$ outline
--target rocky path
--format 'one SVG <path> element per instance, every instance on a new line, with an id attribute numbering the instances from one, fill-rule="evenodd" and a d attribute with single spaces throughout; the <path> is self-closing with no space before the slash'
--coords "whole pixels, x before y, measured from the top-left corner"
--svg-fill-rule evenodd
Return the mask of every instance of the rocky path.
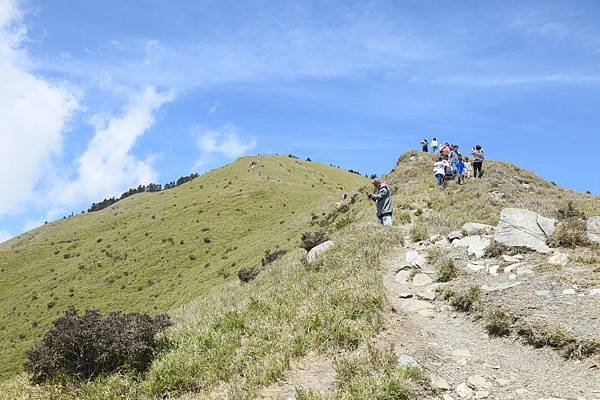
<path id="1" fill-rule="evenodd" d="M 467 399 L 485 398 L 492 399 L 556 399 L 591 400 L 600 399 L 600 372 L 585 368 L 581 362 L 564 360 L 557 352 L 549 349 L 535 349 L 512 338 L 490 338 L 480 322 L 474 320 L 468 314 L 458 313 L 444 302 L 433 300 L 435 288 L 435 272 L 427 267 L 410 248 L 398 247 L 383 260 L 384 281 L 388 297 L 395 310 L 388 330 L 380 336 L 379 341 L 393 343 L 402 362 L 409 364 L 415 362 L 432 374 L 434 386 L 440 389 L 440 398 Z M 424 266 L 406 266 L 416 262 Z"/>

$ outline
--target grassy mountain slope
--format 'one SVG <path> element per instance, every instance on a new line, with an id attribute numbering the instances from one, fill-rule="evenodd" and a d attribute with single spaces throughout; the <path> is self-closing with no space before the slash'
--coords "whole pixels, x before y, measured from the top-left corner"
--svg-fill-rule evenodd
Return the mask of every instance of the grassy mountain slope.
<path id="1" fill-rule="evenodd" d="M 207 290 L 228 280 L 237 281 L 236 273 L 240 268 L 258 265 L 265 251 L 277 248 L 288 250 L 296 247 L 300 234 L 308 230 L 313 213 L 322 213 L 331 209 L 343 191 L 353 192 L 366 183 L 366 179 L 337 168 L 286 157 L 244 157 L 229 165 L 212 171 L 188 183 L 168 191 L 135 195 L 98 212 L 79 215 L 40 227 L 0 245 L 0 373 L 6 375 L 18 371 L 24 358 L 24 353 L 62 311 L 72 304 L 79 309 L 119 310 L 156 312 L 174 309 L 203 295 Z M 252 161 L 258 162 L 256 166 L 249 168 Z"/>
<path id="2" fill-rule="evenodd" d="M 158 357 L 142 379 L 117 374 L 83 385 L 31 387 L 23 374 L 0 387 L 0 398 L 57 399 L 102 398 L 153 398 L 166 396 L 187 399 L 256 399 L 263 386 L 280 378 L 293 360 L 310 352 L 335 355 L 338 360 L 338 386 L 330 399 L 425 398 L 411 393 L 411 387 L 422 382 L 422 377 L 399 370 L 395 361 L 354 364 L 352 352 L 385 327 L 385 294 L 379 270 L 379 257 L 391 247 L 402 242 L 402 232 L 398 227 L 384 228 L 365 222 L 373 220 L 373 205 L 362 195 L 339 220 L 346 222 L 327 226 L 336 246 L 316 263 L 308 265 L 300 261 L 302 254 L 297 250 L 291 251 L 249 284 L 241 284 L 234 279 L 222 281 L 220 269 L 256 264 L 265 249 L 297 247 L 299 233 L 308 230 L 311 213 L 318 215 L 327 211 L 341 191 L 319 181 L 332 182 L 337 174 L 356 189 L 367 181 L 332 168 L 293 160 L 267 158 L 265 170 L 281 171 L 279 162 L 297 172 L 309 168 L 320 168 L 320 172 L 295 173 L 297 180 L 284 176 L 282 182 L 323 193 L 311 203 L 277 193 L 272 179 L 264 187 L 263 202 L 284 215 L 300 216 L 300 221 L 290 229 L 279 217 L 264 221 L 270 214 L 254 210 L 260 203 L 248 201 L 240 210 L 262 216 L 246 222 L 260 233 L 243 232 L 236 251 L 241 252 L 243 242 L 247 247 L 246 254 L 239 254 L 238 266 L 231 267 L 232 258 L 207 267 L 214 275 L 210 284 L 198 283 L 196 292 L 189 291 L 189 301 L 176 298 L 188 292 L 180 291 L 165 308 L 188 303 L 170 313 L 177 324 L 166 333 L 173 345 Z M 599 197 L 562 189 L 520 168 L 501 162 L 485 162 L 486 176 L 484 180 L 470 180 L 463 187 L 452 183 L 444 194 L 437 190 L 431 171 L 433 156 L 409 151 L 400 158 L 397 167 L 386 177 L 395 192 L 395 223 L 412 221 L 429 235 L 459 229 L 464 222 L 475 221 L 496 224 L 502 207 L 523 207 L 551 216 L 569 200 L 588 215 L 600 215 Z M 197 191 L 183 185 L 177 197 L 160 204 L 168 210 L 176 199 L 178 206 L 191 208 L 194 202 L 200 203 L 196 196 L 183 197 Z M 153 233 L 154 241 L 147 244 L 147 252 L 153 246 L 163 251 L 178 248 L 180 235 L 171 231 L 175 244 L 163 243 L 164 234 Z M 160 298 L 186 284 L 194 290 L 192 273 L 176 285 L 163 287 Z M 223 176 L 217 176 L 207 194 L 222 198 Z M 147 207 L 152 198 L 139 196 L 130 201 L 139 201 L 137 215 Z M 214 218 L 210 233 L 222 229 L 228 220 Z M 188 220 L 175 225 L 180 229 L 195 225 L 196 210 Z M 196 187 L 207 177 L 233 167 L 227 167 L 192 181 L 189 186 Z M 238 174 L 246 173 L 250 159 L 244 159 Z M 224 244 L 212 257 L 219 260 L 227 248 Z M 202 234 L 197 235 L 197 248 L 205 250 Z M 186 247 L 179 264 L 188 263 L 189 253 Z M 253 172 L 250 193 L 260 182 Z M 137 227 L 129 235 L 144 235 L 144 227 Z M 105 218 L 124 209 L 106 210 Z M 199 229 L 191 229 L 188 236 L 195 238 Z M 304 190 L 295 190 L 295 195 L 302 197 Z M 77 299 L 78 306 L 82 308 L 87 304 Z M 159 301 L 141 296 L 142 301 Z M 271 177 L 284 172 L 268 172 Z M 196 251 L 199 261 L 203 253 Z"/>

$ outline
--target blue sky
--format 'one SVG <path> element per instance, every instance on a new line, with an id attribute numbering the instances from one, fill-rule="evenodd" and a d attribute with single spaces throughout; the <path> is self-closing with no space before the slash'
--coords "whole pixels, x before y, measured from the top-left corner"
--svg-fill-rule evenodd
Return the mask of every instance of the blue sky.
<path id="1" fill-rule="evenodd" d="M 421 137 L 436 137 L 468 147 L 482 143 L 490 158 L 512 161 L 566 187 L 600 194 L 597 162 L 600 127 L 600 4 L 596 1 L 357 1 L 140 1 L 0 0 L 0 227 L 0 241 L 62 215 L 86 209 L 90 203 L 151 181 L 163 183 L 194 171 L 201 172 L 245 154 L 263 152 L 292 153 L 372 174 L 388 172 L 401 152 L 417 146 Z"/>

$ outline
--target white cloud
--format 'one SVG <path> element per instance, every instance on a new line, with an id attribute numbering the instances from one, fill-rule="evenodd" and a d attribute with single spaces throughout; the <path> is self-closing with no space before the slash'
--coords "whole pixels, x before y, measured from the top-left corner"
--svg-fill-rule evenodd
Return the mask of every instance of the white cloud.
<path id="1" fill-rule="evenodd" d="M 212 161 L 215 156 L 220 156 L 228 159 L 232 159 L 240 156 L 255 148 L 257 144 L 256 140 L 252 139 L 248 141 L 244 141 L 240 136 L 236 127 L 231 124 L 227 124 L 220 130 L 215 130 L 205 127 L 197 126 L 192 129 L 192 134 L 197 137 L 197 145 L 200 152 L 200 158 L 197 165 L 202 165 Z"/>
<path id="2" fill-rule="evenodd" d="M 165 103 L 171 101 L 174 97 L 172 93 L 164 92 L 157 92 L 153 87 L 149 87 L 134 96 L 121 115 L 108 118 L 104 115 L 93 118 L 92 122 L 96 128 L 95 134 L 84 153 L 77 159 L 78 174 L 76 179 L 59 185 L 55 188 L 53 196 L 57 204 L 71 204 L 84 199 L 90 199 L 99 200 L 105 197 L 115 195 L 130 187 L 149 183 L 156 180 L 157 174 L 152 166 L 152 159 L 141 160 L 136 158 L 131 152 L 137 141 L 155 122 L 155 112 Z"/>
<path id="3" fill-rule="evenodd" d="M 536 84 L 596 84 L 600 83 L 600 75 L 555 74 L 548 75 L 512 76 L 472 76 L 462 75 L 436 79 L 429 82 L 435 84 L 458 84 L 467 86 L 482 87 L 489 87 L 510 86 Z"/>
<path id="4" fill-rule="evenodd" d="M 21 15 L 14 1 L 8 0 L 0 0 L 0 89 L 0 165 L 0 215 L 23 209 L 31 199 L 37 182 L 43 178 L 44 172 L 51 161 L 52 157 L 60 154 L 66 125 L 78 105 L 75 95 L 67 87 L 47 81 L 31 72 L 29 59 L 26 54 L 20 47 L 26 32 L 20 22 Z"/>
<path id="5" fill-rule="evenodd" d="M 0 229 L 0 243 L 2 243 L 12 238 L 14 235 L 11 234 L 5 231 L 1 231 Z"/>

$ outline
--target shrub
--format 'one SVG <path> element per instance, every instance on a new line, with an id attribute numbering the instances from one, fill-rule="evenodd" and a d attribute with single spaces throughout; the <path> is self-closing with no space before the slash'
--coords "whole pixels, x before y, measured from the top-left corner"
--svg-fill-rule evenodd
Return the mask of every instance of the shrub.
<path id="1" fill-rule="evenodd" d="M 477 286 L 471 286 L 466 292 L 460 295 L 456 295 L 450 299 L 451 305 L 456 309 L 460 311 L 466 312 L 471 311 L 474 306 L 480 304 L 481 300 L 481 289 Z"/>
<path id="2" fill-rule="evenodd" d="M 585 213 L 575 207 L 572 201 L 568 201 L 565 205 L 557 209 L 556 215 L 559 220 L 567 220 L 573 218 L 582 219 L 586 219 Z"/>
<path id="3" fill-rule="evenodd" d="M 484 256 L 487 258 L 493 258 L 498 257 L 502 255 L 513 255 L 533 252 L 534 250 L 521 246 L 507 246 L 496 241 L 492 241 L 490 245 L 486 248 Z"/>
<path id="4" fill-rule="evenodd" d="M 238 270 L 238 277 L 241 281 L 246 283 L 254 279 L 260 274 L 261 270 L 260 268 L 254 267 L 249 267 L 251 268 L 246 268 Z"/>
<path id="5" fill-rule="evenodd" d="M 410 235 L 411 239 L 413 242 L 417 242 L 425 240 L 428 236 L 428 231 L 427 226 L 424 222 L 419 222 L 412 227 L 410 231 Z"/>
<path id="6" fill-rule="evenodd" d="M 285 250 L 278 249 L 273 251 L 267 250 L 266 249 L 265 254 L 261 261 L 262 266 L 266 266 L 269 265 L 276 260 L 286 254 Z"/>
<path id="7" fill-rule="evenodd" d="M 490 311 L 486 317 L 485 326 L 487 331 L 490 336 L 508 336 L 510 333 L 510 328 L 512 321 L 511 317 L 503 311 L 498 309 L 496 310 Z"/>
<path id="8" fill-rule="evenodd" d="M 90 380 L 102 374 L 123 371 L 143 372 L 149 367 L 160 345 L 165 344 L 164 339 L 157 341 L 156 336 L 172 324 L 167 314 L 161 314 L 153 318 L 144 313 L 135 313 L 123 314 L 119 312 L 111 312 L 104 316 L 97 310 L 87 310 L 81 317 L 74 308 L 70 308 L 54 322 L 54 327 L 47 332 L 40 344 L 30 349 L 27 353 L 28 360 L 23 368 L 32 375 L 34 383 L 40 383 L 64 377 L 70 377 L 80 381 Z"/>
<path id="9" fill-rule="evenodd" d="M 561 223 L 558 226 L 547 242 L 553 247 L 567 247 L 574 248 L 580 246 L 586 246 L 590 244 L 586 232 L 586 224 L 584 220 L 579 218 L 574 217 L 565 220 Z"/>
<path id="10" fill-rule="evenodd" d="M 457 277 L 458 275 L 458 269 L 452 259 L 446 259 L 438 263 L 438 269 L 437 282 L 448 282 Z"/>
<path id="11" fill-rule="evenodd" d="M 309 251 L 316 246 L 330 239 L 327 234 L 324 230 L 320 230 L 315 232 L 307 232 L 301 235 L 301 243 L 302 241 L 301 247 L 308 251 Z"/>
<path id="12" fill-rule="evenodd" d="M 398 213 L 396 217 L 396 223 L 399 224 L 409 224 L 411 221 L 411 213 L 407 211 L 403 211 L 403 212 Z"/>

